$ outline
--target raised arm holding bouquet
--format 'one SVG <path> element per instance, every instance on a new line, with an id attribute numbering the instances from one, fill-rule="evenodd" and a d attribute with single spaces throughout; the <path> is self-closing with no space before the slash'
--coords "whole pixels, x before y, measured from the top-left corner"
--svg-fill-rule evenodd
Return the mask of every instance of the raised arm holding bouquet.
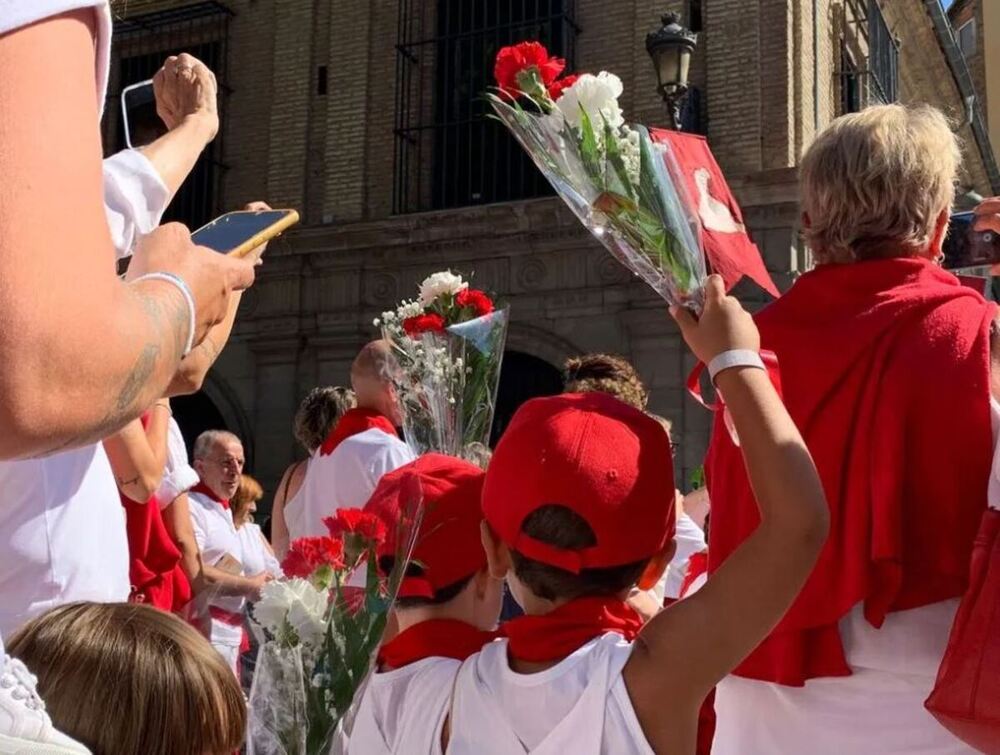
<path id="1" fill-rule="evenodd" d="M 495 75 L 498 88 L 487 96 L 497 117 L 508 127 L 561 197 L 583 223 L 621 263 L 646 282 L 666 301 L 700 311 L 706 268 L 698 221 L 670 145 L 653 141 L 646 127 L 626 125 L 618 100 L 624 90 L 620 78 L 608 72 L 560 77 L 566 61 L 552 57 L 538 42 L 525 42 L 501 49 L 496 58 Z"/>

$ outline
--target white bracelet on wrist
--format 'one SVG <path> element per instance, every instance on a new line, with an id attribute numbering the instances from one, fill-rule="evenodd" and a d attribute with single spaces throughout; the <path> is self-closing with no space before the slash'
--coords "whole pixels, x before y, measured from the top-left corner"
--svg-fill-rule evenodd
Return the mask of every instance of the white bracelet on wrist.
<path id="1" fill-rule="evenodd" d="M 167 272 L 153 272 L 142 275 L 133 282 L 138 283 L 142 281 L 155 280 L 171 283 L 180 291 L 187 305 L 189 316 L 189 330 L 185 347 L 181 357 L 185 357 L 193 350 L 196 327 L 197 327 L 196 310 L 193 296 L 186 282 L 178 275 Z"/>
<path id="2" fill-rule="evenodd" d="M 767 371 L 760 353 L 750 350 L 740 349 L 722 352 L 712 359 L 707 366 L 713 385 L 718 374 L 726 370 L 738 367 L 749 367 Z"/>

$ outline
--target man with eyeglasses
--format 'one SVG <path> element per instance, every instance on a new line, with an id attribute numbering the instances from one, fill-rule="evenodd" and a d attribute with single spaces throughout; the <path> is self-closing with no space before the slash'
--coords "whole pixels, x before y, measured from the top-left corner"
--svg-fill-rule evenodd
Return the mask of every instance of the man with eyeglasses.
<path id="1" fill-rule="evenodd" d="M 244 640 L 244 612 L 247 598 L 256 599 L 262 586 L 272 578 L 266 573 L 247 575 L 240 560 L 241 547 L 228 502 L 238 489 L 244 465 L 244 450 L 240 439 L 231 433 L 219 430 L 210 430 L 201 434 L 196 440 L 193 452 L 193 465 L 201 480 L 188 494 L 191 520 L 200 555 L 200 573 L 193 581 L 192 590 L 195 595 L 195 609 L 213 645 L 237 673 L 239 657 Z"/>

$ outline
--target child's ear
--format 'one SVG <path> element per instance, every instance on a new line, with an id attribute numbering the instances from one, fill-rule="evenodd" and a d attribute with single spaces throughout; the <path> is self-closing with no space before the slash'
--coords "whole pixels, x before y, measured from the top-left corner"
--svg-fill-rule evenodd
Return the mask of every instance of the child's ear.
<path id="1" fill-rule="evenodd" d="M 484 519 L 481 523 L 481 540 L 487 558 L 488 570 L 490 576 L 495 579 L 504 579 L 511 567 L 510 553 L 505 544 L 495 534 L 487 522 Z"/>
<path id="2" fill-rule="evenodd" d="M 672 538 L 667 545 L 658 553 L 651 558 L 648 563 L 638 581 L 637 586 L 640 590 L 650 590 L 659 582 L 673 558 L 676 551 L 676 541 Z"/>

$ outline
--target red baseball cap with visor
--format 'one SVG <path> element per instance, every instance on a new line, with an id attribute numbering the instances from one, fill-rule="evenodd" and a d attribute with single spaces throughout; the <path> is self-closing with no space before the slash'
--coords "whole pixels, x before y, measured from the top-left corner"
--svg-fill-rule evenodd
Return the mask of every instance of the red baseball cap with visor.
<path id="1" fill-rule="evenodd" d="M 606 394 L 593 392 L 533 399 L 522 406 L 514 416 L 497 447 L 487 472 L 483 495 L 483 514 L 498 537 L 524 557 L 571 572 L 633 564 L 656 555 L 675 535 L 675 490 L 669 438 L 658 421 Z M 562 549 L 522 533 L 524 518 L 541 507 L 554 504 L 567 507 L 586 521 L 596 535 L 597 545 L 579 550 Z"/>
<path id="2" fill-rule="evenodd" d="M 413 494 L 415 477 L 422 492 L 422 517 L 410 562 L 421 566 L 422 575 L 403 577 L 398 596 L 433 598 L 437 591 L 470 577 L 486 566 L 486 558 L 481 541 L 480 528 L 482 520 L 481 499 L 484 473 L 479 467 L 460 459 L 436 453 L 430 453 L 383 476 L 365 507 L 382 518 L 387 524 L 389 536 L 379 550 L 379 557 L 396 555 L 395 526 L 405 497 Z"/>

